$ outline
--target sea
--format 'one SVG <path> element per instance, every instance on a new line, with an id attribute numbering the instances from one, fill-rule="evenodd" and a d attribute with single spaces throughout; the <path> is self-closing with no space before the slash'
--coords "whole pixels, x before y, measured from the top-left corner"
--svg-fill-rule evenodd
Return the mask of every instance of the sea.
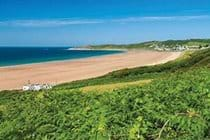
<path id="1" fill-rule="evenodd" d="M 70 60 L 85 58 L 100 56 L 113 54 L 122 53 L 122 51 L 114 50 L 86 50 L 76 49 L 73 47 L 0 47 L 0 67 L 6 66 L 10 66 L 26 64 L 38 63 L 55 61 Z"/>

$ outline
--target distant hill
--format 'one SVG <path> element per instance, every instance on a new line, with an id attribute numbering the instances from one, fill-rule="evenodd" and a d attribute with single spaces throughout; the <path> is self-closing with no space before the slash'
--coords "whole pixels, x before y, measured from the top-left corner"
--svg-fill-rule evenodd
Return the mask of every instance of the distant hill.
<path id="1" fill-rule="evenodd" d="M 110 44 L 104 45 L 92 45 L 87 47 L 87 48 L 96 49 L 156 49 L 161 48 L 159 49 L 163 48 L 174 49 L 179 49 L 180 47 L 191 48 L 205 48 L 210 46 L 210 39 L 190 39 L 186 40 L 176 40 L 158 41 L 152 41 L 140 43 L 135 44 L 119 45 Z"/>

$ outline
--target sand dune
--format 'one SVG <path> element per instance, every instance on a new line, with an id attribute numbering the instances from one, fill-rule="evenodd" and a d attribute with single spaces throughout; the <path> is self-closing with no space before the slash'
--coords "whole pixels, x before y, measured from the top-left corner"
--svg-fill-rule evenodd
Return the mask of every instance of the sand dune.
<path id="1" fill-rule="evenodd" d="M 0 90 L 13 89 L 19 89 L 30 80 L 31 83 L 49 83 L 56 84 L 78 80 L 95 77 L 100 76 L 112 71 L 117 70 L 124 68 L 130 68 L 139 66 L 152 65 L 166 62 L 175 59 L 180 56 L 181 52 L 167 52 L 145 51 L 131 51 L 121 54 L 117 54 L 113 55 L 96 57 L 90 58 L 82 59 L 67 61 L 53 62 L 36 64 L 24 65 L 8 67 L 0 67 Z"/>

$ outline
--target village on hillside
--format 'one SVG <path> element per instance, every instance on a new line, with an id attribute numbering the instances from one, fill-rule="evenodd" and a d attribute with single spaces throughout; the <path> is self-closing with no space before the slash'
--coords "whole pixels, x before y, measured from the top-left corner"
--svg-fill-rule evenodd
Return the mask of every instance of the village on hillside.
<path id="1" fill-rule="evenodd" d="M 150 47 L 153 48 L 158 51 L 178 51 L 193 50 L 198 50 L 210 48 L 210 44 L 206 45 L 193 45 L 195 46 L 180 45 L 168 46 L 163 44 L 159 45 L 155 44 Z"/>

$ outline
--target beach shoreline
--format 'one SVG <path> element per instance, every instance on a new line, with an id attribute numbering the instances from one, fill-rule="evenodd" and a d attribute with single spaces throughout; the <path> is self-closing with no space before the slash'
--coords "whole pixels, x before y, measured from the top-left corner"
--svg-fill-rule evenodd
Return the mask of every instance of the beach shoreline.
<path id="1" fill-rule="evenodd" d="M 126 50 L 115 50 L 120 52 L 116 52 L 112 54 L 106 54 L 94 56 L 83 57 L 79 58 L 64 59 L 54 60 L 46 61 L 36 62 L 21 64 L 8 65 L 4 66 L 5 65 L 1 66 L 0 64 L 0 69 L 3 68 L 12 68 L 17 67 L 28 66 L 42 64 L 58 63 L 61 62 L 69 62 L 73 61 L 86 59 L 93 58 L 99 58 L 101 57 L 114 55 L 119 54 L 125 53 L 128 51 Z M 116 51 L 114 50 L 109 50 L 112 51 Z M 107 49 L 106 51 L 108 51 Z"/>
<path id="2" fill-rule="evenodd" d="M 85 58 L 71 60 L 57 61 L 46 62 L 11 66 L 0 67 L 0 90 L 6 90 L 21 89 L 23 85 L 27 84 L 28 80 L 32 83 L 38 83 L 42 84 L 44 83 L 55 84 L 59 84 L 79 80 L 101 76 L 108 73 L 113 71 L 118 70 L 125 68 L 131 68 L 135 67 L 153 65 L 167 62 L 173 60 L 177 58 L 181 55 L 181 52 L 162 52 L 146 50 L 129 50 L 131 51 L 126 51 L 122 53 L 100 56 Z"/>

